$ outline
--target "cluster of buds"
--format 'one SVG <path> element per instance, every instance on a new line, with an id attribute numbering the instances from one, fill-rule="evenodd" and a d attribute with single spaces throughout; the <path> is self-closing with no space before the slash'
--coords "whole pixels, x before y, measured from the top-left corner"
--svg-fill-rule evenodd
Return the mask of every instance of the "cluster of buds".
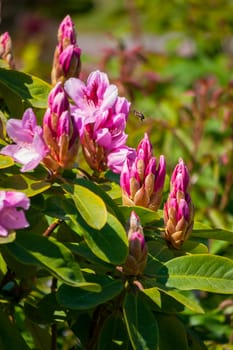
<path id="1" fill-rule="evenodd" d="M 127 137 L 124 131 L 129 112 L 130 104 L 124 97 L 119 97 L 117 87 L 109 82 L 107 74 L 99 71 L 94 71 L 89 76 L 86 85 L 82 80 L 75 78 L 68 79 L 65 84 L 65 90 L 74 102 L 72 110 L 79 126 L 80 138 L 85 158 L 90 167 L 97 172 L 105 171 L 108 167 L 113 171 L 117 173 L 121 171 L 122 166 L 127 155 L 132 150 L 125 145 Z"/>
<path id="2" fill-rule="evenodd" d="M 67 15 L 63 20 L 60 25 L 58 31 L 58 44 L 55 50 L 54 54 L 53 65 L 52 69 L 51 76 L 52 85 L 55 85 L 59 81 L 63 82 L 70 77 L 78 77 L 80 72 L 81 66 L 81 62 L 80 58 L 81 54 L 81 50 L 78 46 L 76 40 L 76 35 L 74 25 L 69 15 Z"/>
<path id="3" fill-rule="evenodd" d="M 11 69 L 13 69 L 15 68 L 15 64 L 13 56 L 12 45 L 11 37 L 10 36 L 8 32 L 6 32 L 1 35 L 0 36 L 0 58 L 4 60 L 8 65 Z"/>
<path id="4" fill-rule="evenodd" d="M 152 146 L 146 133 L 143 139 L 142 139 L 137 148 L 135 158 L 130 160 L 129 158 L 125 161 L 120 178 L 122 193 L 123 204 L 131 206 L 136 205 L 146 207 L 156 211 L 159 207 L 161 202 L 166 172 L 166 166 L 165 159 L 163 155 L 160 156 L 158 167 L 156 167 L 156 158 L 152 156 Z"/>
<path id="5" fill-rule="evenodd" d="M 176 166 L 171 177 L 170 187 L 170 191 L 168 199 L 164 206 L 164 214 L 165 230 L 164 237 L 174 248 L 179 249 L 183 243 L 188 237 L 192 230 L 193 224 L 194 211 L 193 204 L 189 192 L 190 182 L 188 170 L 182 159 L 181 158 Z"/>
<path id="6" fill-rule="evenodd" d="M 147 261 L 147 256 L 148 250 L 143 231 L 139 218 L 133 210 L 130 217 L 130 222 L 128 234 L 129 248 L 129 253 L 123 266 L 122 270 L 125 275 L 130 276 L 137 276 L 142 274 L 145 268 Z"/>
<path id="7" fill-rule="evenodd" d="M 77 156 L 79 145 L 79 136 L 77 124 L 70 112 L 70 107 L 69 102 L 61 82 L 59 82 L 51 91 L 48 100 L 49 107 L 48 107 L 43 120 L 43 137 L 50 151 L 49 155 L 42 162 L 52 171 L 56 172 L 58 168 L 69 168 L 73 166 Z"/>

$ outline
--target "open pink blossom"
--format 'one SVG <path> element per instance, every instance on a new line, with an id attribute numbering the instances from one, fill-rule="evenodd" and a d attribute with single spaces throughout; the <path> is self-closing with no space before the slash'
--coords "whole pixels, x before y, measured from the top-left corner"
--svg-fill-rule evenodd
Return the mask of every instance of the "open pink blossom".
<path id="1" fill-rule="evenodd" d="M 99 71 L 94 71 L 89 76 L 86 84 L 79 79 L 73 78 L 68 79 L 65 84 L 65 90 L 74 102 L 73 113 L 79 126 L 80 138 L 86 160 L 92 169 L 98 171 L 102 171 L 109 167 L 114 171 L 120 172 L 122 166 L 128 152 L 132 150 L 126 146 L 127 135 L 124 133 L 129 112 L 130 104 L 124 97 L 119 97 L 117 87 L 109 82 L 107 74 Z M 116 160 L 116 165 L 115 167 L 114 157 Z"/>
<path id="2" fill-rule="evenodd" d="M 9 231 L 28 227 L 30 225 L 26 219 L 23 209 L 26 210 L 29 208 L 30 203 L 29 198 L 27 198 L 25 194 L 20 192 L 6 191 L 0 191 L 0 236 L 5 237 L 9 234 Z"/>
<path id="3" fill-rule="evenodd" d="M 42 132 L 42 128 L 38 126 L 36 121 L 36 117 L 32 109 L 30 108 L 25 111 L 22 120 L 16 119 L 9 119 L 7 122 L 6 129 L 9 136 L 15 144 L 8 145 L 3 148 L 0 153 L 5 155 L 10 156 L 17 162 L 24 165 L 21 169 L 22 172 L 28 171 L 33 169 L 41 162 L 48 152 L 48 149 L 43 139 Z"/>

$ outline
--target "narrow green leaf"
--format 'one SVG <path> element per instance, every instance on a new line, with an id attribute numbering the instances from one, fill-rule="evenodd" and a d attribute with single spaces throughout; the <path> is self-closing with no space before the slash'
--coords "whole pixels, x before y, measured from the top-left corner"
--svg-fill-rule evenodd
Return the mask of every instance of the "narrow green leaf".
<path id="1" fill-rule="evenodd" d="M 218 229 L 195 229 L 197 230 L 193 230 L 192 235 L 194 237 L 198 237 L 202 238 L 211 239 L 221 240 L 233 243 L 233 232 L 228 230 Z"/>
<path id="2" fill-rule="evenodd" d="M 51 347 L 51 336 L 49 332 L 49 329 L 34 322 L 27 318 L 25 320 L 25 325 L 32 335 L 34 341 L 36 346 L 36 349 L 40 350 L 44 350 L 52 348 Z"/>
<path id="3" fill-rule="evenodd" d="M 202 307 L 198 304 L 192 299 L 192 300 L 187 297 L 180 292 L 176 290 L 167 288 L 162 286 L 156 286 L 156 287 L 145 289 L 141 291 L 148 296 L 153 302 L 161 308 L 162 308 L 162 303 L 160 294 L 159 290 L 160 291 L 166 294 L 176 300 L 180 303 L 182 304 L 190 310 L 196 313 L 204 313 Z"/>
<path id="4" fill-rule="evenodd" d="M 205 254 L 197 254 L 192 256 L 186 256 L 175 258 L 165 263 L 158 273 L 157 278 L 158 282 L 161 282 L 167 286 L 176 288 L 182 290 L 188 290 L 197 289 L 217 293 L 229 294 L 233 293 L 233 261 L 224 257 Z"/>
<path id="5" fill-rule="evenodd" d="M 158 350 L 158 329 L 157 322 L 151 310 L 139 295 L 127 294 L 124 303 L 123 309 L 123 313 L 132 347 L 135 350 Z"/>
<path id="6" fill-rule="evenodd" d="M 5 313 L 3 313 L 0 309 L 0 330 L 1 328 L 0 335 L 0 349 L 3 350 L 15 349 L 26 350 L 30 350 L 26 343 L 22 337 L 16 325 L 10 322 L 9 319 Z"/>
<path id="7" fill-rule="evenodd" d="M 65 186 L 65 189 L 70 193 L 73 200 L 77 209 L 82 217 L 86 222 L 91 227 L 95 229 L 101 229 L 105 225 L 107 218 L 107 212 L 105 204 L 101 198 L 94 193 L 88 189 L 79 185 L 75 185 L 72 187 Z"/>
<path id="8" fill-rule="evenodd" d="M 115 280 L 110 277 L 106 276 L 98 276 L 90 274 L 87 278 L 87 273 L 85 276 L 88 281 L 93 284 L 93 283 L 97 284 L 97 283 L 101 286 L 101 290 L 96 290 L 90 291 L 84 290 L 80 288 L 71 287 L 66 285 L 62 285 L 59 289 L 57 293 L 57 300 L 60 305 L 64 307 L 76 310 L 83 310 L 92 308 L 109 300 L 115 297 L 121 292 L 123 288 L 123 284 L 121 280 Z"/>
<path id="9" fill-rule="evenodd" d="M 64 245 L 53 238 L 49 238 L 33 234 L 29 234 L 24 232 L 20 232 L 13 243 L 8 244 L 6 248 L 8 253 L 21 263 L 28 265 L 37 265 L 46 268 L 54 276 L 61 280 L 65 283 L 76 286 L 79 285 L 88 287 L 89 284 L 85 282 L 81 272 L 79 266 L 75 261 L 71 253 Z"/>

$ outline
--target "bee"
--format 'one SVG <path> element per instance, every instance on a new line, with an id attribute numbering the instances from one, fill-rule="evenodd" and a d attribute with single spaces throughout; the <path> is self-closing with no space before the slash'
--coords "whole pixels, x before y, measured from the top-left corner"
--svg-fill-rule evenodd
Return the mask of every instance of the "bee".
<path id="1" fill-rule="evenodd" d="M 143 113 L 134 109 L 134 111 L 133 112 L 136 117 L 138 117 L 142 122 L 145 118 L 145 117 Z"/>

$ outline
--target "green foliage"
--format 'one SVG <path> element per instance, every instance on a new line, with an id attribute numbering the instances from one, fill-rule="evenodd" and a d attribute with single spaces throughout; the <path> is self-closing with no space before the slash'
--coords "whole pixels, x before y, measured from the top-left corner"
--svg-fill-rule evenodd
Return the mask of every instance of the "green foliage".
<path id="1" fill-rule="evenodd" d="M 167 51 L 163 55 L 141 49 L 130 50 L 119 42 L 119 47 L 100 57 L 100 68 L 109 72 L 112 80 L 132 102 L 132 106 L 146 114 L 142 122 L 131 111 L 128 122 L 129 145 L 135 148 L 145 132 L 149 133 L 157 156 L 165 153 L 167 161 L 168 176 L 180 156 L 185 159 L 192 175 L 192 198 L 195 205 L 195 219 L 194 228 L 189 238 L 179 250 L 172 248 L 163 238 L 164 227 L 162 206 L 157 212 L 141 207 L 122 207 L 119 176 L 108 171 L 98 177 L 85 168 L 85 162 L 80 154 L 80 167 L 53 176 L 40 166 L 29 173 L 20 173 L 18 165 L 9 157 L 0 155 L 0 189 L 20 191 L 30 197 L 31 205 L 26 214 L 31 226 L 0 238 L 0 349 L 63 350 L 73 349 L 86 350 L 170 350 L 232 349 L 233 240 L 232 149 L 232 84 L 228 79 L 233 75 L 229 68 L 232 59 L 222 50 L 222 42 L 232 29 L 232 2 L 225 0 L 219 2 L 181 1 L 161 2 L 137 0 L 132 8 L 125 8 L 122 1 L 108 8 L 99 3 L 103 10 L 97 19 L 93 1 L 80 5 L 83 9 L 93 8 L 80 22 L 81 29 L 86 21 L 91 29 L 103 23 L 118 23 L 120 12 L 123 18 L 122 27 L 118 26 L 114 33 L 118 37 L 129 24 L 127 18 L 138 13 L 142 28 L 151 32 L 176 31 L 183 32 L 182 36 L 167 42 Z M 1 145 L 5 146 L 9 141 L 6 136 L 5 123 L 8 118 L 21 118 L 26 107 L 32 107 L 41 119 L 46 108 L 50 84 L 33 75 L 0 67 L 0 127 Z M 132 209 L 140 218 L 148 248 L 147 264 L 142 274 L 135 276 L 124 275 L 123 267 L 129 253 L 129 245 L 127 236 L 128 222 Z M 187 58 L 176 53 L 184 37 L 194 41 L 196 51 Z M 163 203 L 169 190 L 169 176 L 166 177 Z M 75 8 L 74 2 L 69 0 L 70 7 Z M 213 4 L 214 11 L 209 10 Z"/>

